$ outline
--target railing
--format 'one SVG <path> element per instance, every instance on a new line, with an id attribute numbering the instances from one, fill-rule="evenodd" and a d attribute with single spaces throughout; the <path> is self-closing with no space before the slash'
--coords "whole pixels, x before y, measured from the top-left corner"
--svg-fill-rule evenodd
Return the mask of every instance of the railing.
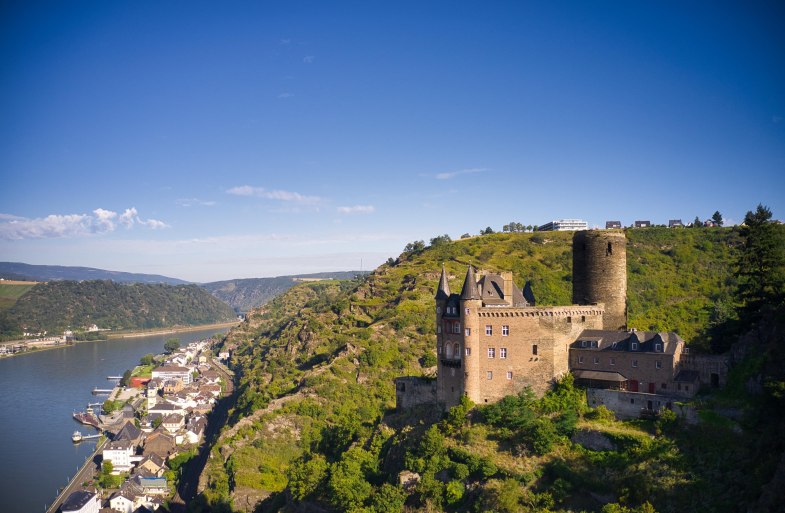
<path id="1" fill-rule="evenodd" d="M 448 367 L 459 368 L 461 367 L 461 360 L 447 359 L 442 358 L 440 361 L 441 361 L 442 366 Z"/>

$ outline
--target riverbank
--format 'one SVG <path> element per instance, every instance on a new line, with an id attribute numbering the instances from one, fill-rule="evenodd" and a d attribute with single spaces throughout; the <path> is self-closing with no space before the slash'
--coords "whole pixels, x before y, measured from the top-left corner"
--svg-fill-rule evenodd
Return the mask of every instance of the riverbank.
<path id="1" fill-rule="evenodd" d="M 107 334 L 106 338 L 94 340 L 84 341 L 79 340 L 67 343 L 58 339 L 56 342 L 53 337 L 51 340 L 20 340 L 0 342 L 0 346 L 9 346 L 15 348 L 14 352 L 0 352 L 0 359 L 3 359 L 26 354 L 35 353 L 46 350 L 72 346 L 76 344 L 98 342 L 105 342 L 111 340 L 116 340 L 154 336 L 201 331 L 216 329 L 216 330 L 234 327 L 243 321 L 237 320 L 235 321 L 193 326 L 184 326 L 165 328 L 159 330 L 131 331 Z M 17 349 L 22 346 L 22 349 Z"/>
<path id="2" fill-rule="evenodd" d="M 237 325 L 243 321 L 237 320 L 224 323 L 216 323 L 204 325 L 192 326 L 174 327 L 157 330 L 139 331 L 132 331 L 121 333 L 113 333 L 108 335 L 108 339 L 119 339 L 141 337 L 171 334 L 206 330 L 213 329 L 221 329 Z"/>

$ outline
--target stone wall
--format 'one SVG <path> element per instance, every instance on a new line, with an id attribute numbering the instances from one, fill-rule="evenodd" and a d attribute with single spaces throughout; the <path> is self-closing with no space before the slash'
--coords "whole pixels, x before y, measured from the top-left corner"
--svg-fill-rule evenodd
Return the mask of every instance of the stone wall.
<path id="1" fill-rule="evenodd" d="M 588 405 L 594 408 L 603 405 L 616 414 L 617 418 L 626 419 L 639 418 L 643 410 L 659 411 L 663 409 L 671 409 L 678 415 L 685 418 L 687 422 L 694 423 L 699 420 L 695 409 L 680 403 L 680 398 L 656 394 L 588 388 L 586 392 Z"/>
<path id="2" fill-rule="evenodd" d="M 437 403 L 437 384 L 435 380 L 421 377 L 406 376 L 395 379 L 396 389 L 396 408 L 399 410 L 411 408 L 418 405 L 431 404 L 435 406 Z"/>
<path id="3" fill-rule="evenodd" d="M 713 388 L 719 388 L 723 387 L 727 384 L 727 380 L 729 367 L 729 359 L 728 355 L 715 355 L 695 354 L 692 353 L 688 354 L 683 354 L 680 361 L 680 365 L 682 369 L 698 371 L 700 382 L 702 387 Z"/>

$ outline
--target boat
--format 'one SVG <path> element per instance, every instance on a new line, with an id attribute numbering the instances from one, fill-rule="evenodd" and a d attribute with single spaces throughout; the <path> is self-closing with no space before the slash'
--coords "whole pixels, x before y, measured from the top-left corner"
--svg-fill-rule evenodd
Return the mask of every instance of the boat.
<path id="1" fill-rule="evenodd" d="M 76 421 L 86 425 L 92 426 L 96 428 L 100 428 L 100 424 L 99 420 L 95 414 L 93 409 L 89 404 L 84 412 L 74 412 L 73 417 Z"/>
<path id="2" fill-rule="evenodd" d="M 74 431 L 71 438 L 74 443 L 80 442 L 82 440 L 83 436 L 80 431 L 76 430 L 78 431 Z"/>

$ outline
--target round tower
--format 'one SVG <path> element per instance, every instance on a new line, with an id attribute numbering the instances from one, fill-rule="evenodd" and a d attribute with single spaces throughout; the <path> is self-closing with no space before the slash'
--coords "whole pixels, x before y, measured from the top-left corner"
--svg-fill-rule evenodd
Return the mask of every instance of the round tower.
<path id="1" fill-rule="evenodd" d="M 603 319 L 604 329 L 609 330 L 626 329 L 627 321 L 626 296 L 627 279 L 626 266 L 626 237 L 623 231 L 609 230 L 577 231 L 573 237 L 573 303 L 585 305 L 604 302 L 605 312 Z"/>

